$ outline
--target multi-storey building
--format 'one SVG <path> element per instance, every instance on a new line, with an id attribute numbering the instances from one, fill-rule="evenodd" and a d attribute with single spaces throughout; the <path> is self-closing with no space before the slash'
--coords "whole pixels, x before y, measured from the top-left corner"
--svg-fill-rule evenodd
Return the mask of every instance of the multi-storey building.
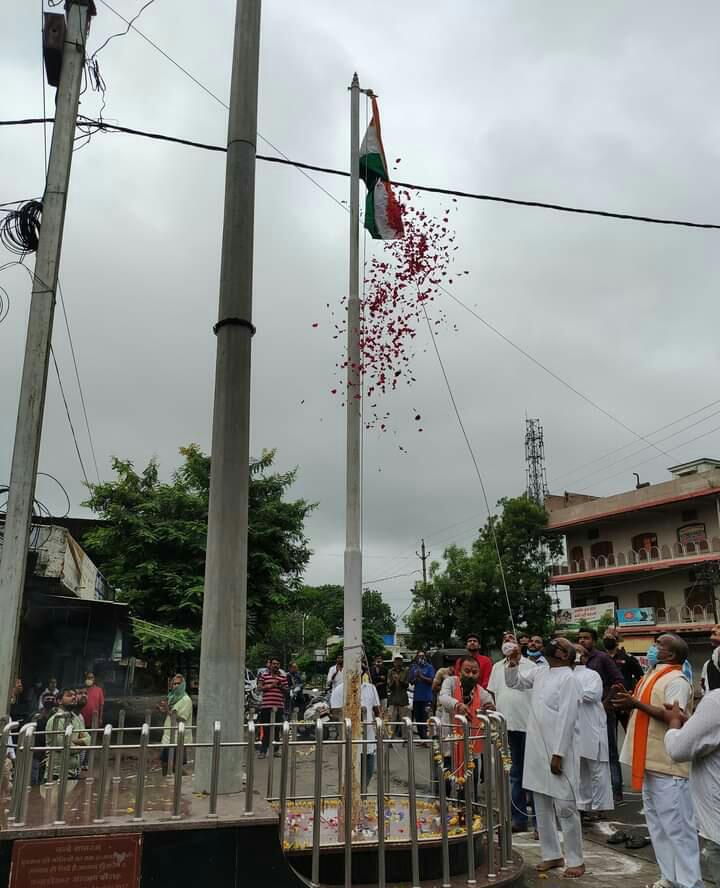
<path id="1" fill-rule="evenodd" d="M 624 633 L 626 649 L 644 654 L 653 636 L 664 629 L 680 632 L 691 644 L 691 662 L 696 668 L 707 655 L 710 626 L 718 622 L 717 584 L 720 580 L 720 460 L 700 459 L 669 468 L 671 480 L 607 497 L 598 497 L 569 493 L 545 498 L 549 528 L 565 537 L 566 561 L 553 567 L 551 584 L 569 587 L 572 607 L 613 602 Z"/>

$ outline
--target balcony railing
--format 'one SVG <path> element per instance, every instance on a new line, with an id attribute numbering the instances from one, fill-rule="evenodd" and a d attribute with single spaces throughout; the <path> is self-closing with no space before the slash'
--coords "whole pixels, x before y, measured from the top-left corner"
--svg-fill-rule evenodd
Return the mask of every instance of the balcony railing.
<path id="1" fill-rule="evenodd" d="M 670 546 L 666 544 L 638 550 L 631 549 L 626 552 L 622 551 L 615 553 L 566 562 L 551 566 L 552 576 L 562 576 L 637 565 L 686 558 L 690 559 L 713 553 L 720 553 L 720 538 L 714 537 L 709 541 L 705 540 L 683 544 L 677 542 Z"/>
<path id="2" fill-rule="evenodd" d="M 700 605 L 690 606 L 684 605 L 679 607 L 655 608 L 656 620 L 657 625 L 666 625 L 684 623 L 711 624 L 715 622 L 715 614 L 712 605 L 710 604 L 704 606 Z"/>

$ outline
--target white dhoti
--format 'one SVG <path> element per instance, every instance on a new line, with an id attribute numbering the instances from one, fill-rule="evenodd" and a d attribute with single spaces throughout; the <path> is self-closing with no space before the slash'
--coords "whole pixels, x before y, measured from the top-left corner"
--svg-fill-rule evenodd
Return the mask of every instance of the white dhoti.
<path id="1" fill-rule="evenodd" d="M 583 852 L 581 819 L 575 801 L 556 799 L 535 791 L 533 796 L 535 807 L 536 819 L 543 861 L 562 859 L 564 855 L 566 867 L 579 867 L 584 863 Z M 556 821 L 556 814 L 562 832 L 564 852 L 561 846 Z"/>
<path id="2" fill-rule="evenodd" d="M 688 779 L 646 772 L 643 783 L 642 793 L 646 822 L 662 878 L 681 888 L 702 888 L 703 882 L 700 867 L 700 854 L 692 800 Z"/>
<path id="3" fill-rule="evenodd" d="M 579 783 L 577 795 L 577 806 L 580 811 L 610 811 L 614 809 L 614 805 L 609 761 L 597 761 L 580 757 Z"/>

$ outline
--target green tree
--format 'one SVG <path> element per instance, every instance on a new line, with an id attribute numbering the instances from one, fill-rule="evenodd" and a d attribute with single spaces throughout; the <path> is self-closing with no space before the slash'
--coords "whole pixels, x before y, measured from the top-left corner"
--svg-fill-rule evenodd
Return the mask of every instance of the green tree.
<path id="1" fill-rule="evenodd" d="M 210 474 L 210 458 L 194 444 L 179 450 L 184 460 L 168 482 L 160 481 L 157 461 L 153 459 L 141 473 L 128 461 L 113 459 L 114 481 L 92 486 L 88 505 L 101 519 L 103 524 L 85 535 L 82 543 L 112 586 L 118 588 L 118 598 L 130 605 L 137 641 L 145 653 L 157 655 L 198 651 L 201 625 Z M 251 642 L 264 637 L 277 611 L 286 607 L 301 587 L 301 577 L 311 554 L 304 533 L 304 520 L 314 506 L 303 500 L 288 501 L 285 496 L 295 479 L 296 472 L 271 472 L 275 451 L 267 451 L 250 465 L 248 567 L 248 611 Z"/>
<path id="2" fill-rule="evenodd" d="M 561 551 L 561 542 L 546 532 L 547 517 L 543 508 L 523 496 L 500 500 L 501 514 L 492 516 L 480 531 L 469 552 L 453 545 L 444 552 L 445 565 L 442 571 L 434 564 L 428 588 L 416 588 L 412 611 L 407 619 L 414 645 L 448 645 L 452 637 L 472 630 L 479 634 L 484 645 L 497 642 L 511 622 L 496 550 L 495 539 L 501 556 L 511 613 L 516 626 L 525 625 L 534 632 L 544 632 L 551 626 L 552 602 L 545 588 L 550 563 Z"/>
<path id="3" fill-rule="evenodd" d="M 395 632 L 397 620 L 391 609 L 390 605 L 383 600 L 382 595 L 379 591 L 366 588 L 362 594 L 362 606 L 363 628 L 371 628 L 380 635 L 391 634 Z"/>

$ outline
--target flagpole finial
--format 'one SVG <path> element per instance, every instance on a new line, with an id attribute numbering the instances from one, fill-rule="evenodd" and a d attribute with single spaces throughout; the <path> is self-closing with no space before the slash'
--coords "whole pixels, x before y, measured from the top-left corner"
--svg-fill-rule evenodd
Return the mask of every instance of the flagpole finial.
<path id="1" fill-rule="evenodd" d="M 358 87 L 359 87 L 359 80 L 357 72 L 355 72 L 352 79 L 351 88 Z"/>

